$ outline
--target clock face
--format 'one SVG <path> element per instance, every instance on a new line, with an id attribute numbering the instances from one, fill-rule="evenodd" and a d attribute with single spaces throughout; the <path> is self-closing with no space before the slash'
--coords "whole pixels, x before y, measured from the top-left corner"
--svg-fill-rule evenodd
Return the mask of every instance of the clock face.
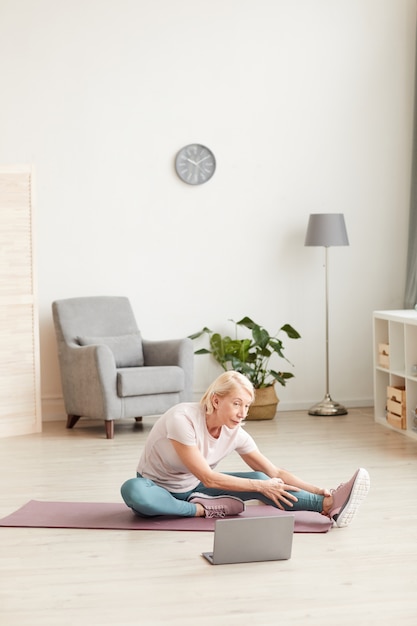
<path id="1" fill-rule="evenodd" d="M 198 144 L 189 144 L 181 149 L 176 155 L 175 164 L 176 171 L 181 180 L 190 185 L 198 185 L 207 182 L 213 176 L 216 166 L 215 158 L 212 152 L 205 146 Z"/>

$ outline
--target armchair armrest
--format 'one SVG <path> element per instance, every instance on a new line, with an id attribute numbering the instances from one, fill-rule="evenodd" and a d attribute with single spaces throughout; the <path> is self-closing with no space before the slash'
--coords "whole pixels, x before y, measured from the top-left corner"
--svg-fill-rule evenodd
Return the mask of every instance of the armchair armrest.
<path id="1" fill-rule="evenodd" d="M 176 365 L 182 367 L 183 361 L 188 358 L 188 351 L 191 346 L 191 352 L 193 349 L 191 339 L 183 338 L 185 339 L 169 340 L 163 340 L 155 341 L 142 339 L 143 350 L 144 354 L 144 366 L 151 366 Z"/>
<path id="2" fill-rule="evenodd" d="M 116 380 L 116 366 L 113 354 L 107 345 L 71 346 L 63 346 L 63 348 L 59 355 L 63 374 L 62 379 L 67 414 L 82 415 L 100 419 L 113 419 L 115 415 L 121 415 L 121 399 L 117 397 Z"/>

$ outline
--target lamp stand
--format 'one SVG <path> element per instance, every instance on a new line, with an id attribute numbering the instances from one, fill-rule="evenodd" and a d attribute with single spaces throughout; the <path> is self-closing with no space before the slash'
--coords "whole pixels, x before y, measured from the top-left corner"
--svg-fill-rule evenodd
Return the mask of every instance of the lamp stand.
<path id="1" fill-rule="evenodd" d="M 315 416 L 333 416 L 344 415 L 348 413 L 347 409 L 340 404 L 332 400 L 329 391 L 329 330 L 328 279 L 328 248 L 326 245 L 325 250 L 325 303 L 326 323 L 325 327 L 326 341 L 326 391 L 325 396 L 322 401 L 316 404 L 309 409 L 308 414 Z"/>

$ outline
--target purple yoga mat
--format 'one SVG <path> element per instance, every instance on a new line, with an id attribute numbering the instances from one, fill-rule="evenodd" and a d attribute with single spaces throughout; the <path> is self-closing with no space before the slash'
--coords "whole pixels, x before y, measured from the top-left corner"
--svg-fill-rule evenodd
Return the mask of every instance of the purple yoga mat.
<path id="1" fill-rule="evenodd" d="M 136 516 L 124 503 L 59 502 L 31 500 L 16 511 L 0 520 L 0 526 L 7 527 L 56 528 L 140 530 L 191 531 L 214 531 L 215 519 L 161 516 L 147 519 Z M 294 533 L 321 533 L 326 532 L 332 527 L 332 523 L 327 517 L 315 512 L 300 511 L 294 512 L 295 518 L 295 524 Z M 265 505 L 248 505 L 243 513 L 236 517 L 261 517 L 282 515 L 289 514 L 273 507 Z"/>

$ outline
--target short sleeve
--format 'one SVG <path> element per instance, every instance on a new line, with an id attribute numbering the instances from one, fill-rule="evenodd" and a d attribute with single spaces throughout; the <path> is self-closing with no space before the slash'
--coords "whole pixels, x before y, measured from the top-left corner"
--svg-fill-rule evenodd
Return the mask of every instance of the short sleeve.
<path id="1" fill-rule="evenodd" d="M 167 424 L 167 437 L 180 443 L 189 446 L 193 446 L 197 445 L 197 435 L 194 424 L 185 412 L 180 412 L 180 411 L 171 416 Z"/>

